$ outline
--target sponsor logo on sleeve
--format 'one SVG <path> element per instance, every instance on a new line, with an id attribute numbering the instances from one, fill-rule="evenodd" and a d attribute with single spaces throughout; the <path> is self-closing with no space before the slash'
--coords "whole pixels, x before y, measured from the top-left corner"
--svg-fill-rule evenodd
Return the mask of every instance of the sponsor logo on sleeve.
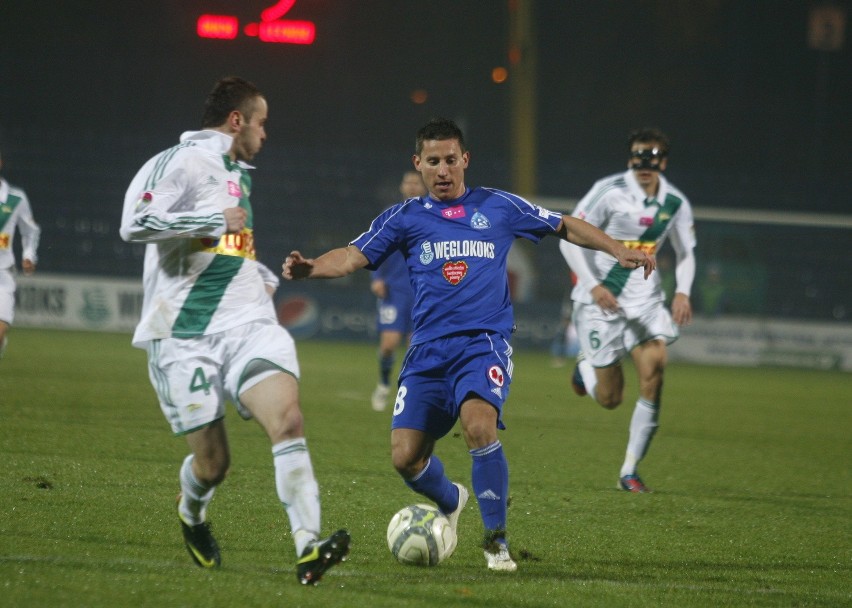
<path id="1" fill-rule="evenodd" d="M 561 218 L 562 216 L 561 214 L 549 210 L 537 205 L 533 206 L 537 210 L 538 216 L 545 219 L 552 218 Z"/>
<path id="2" fill-rule="evenodd" d="M 137 200 L 135 207 L 135 211 L 138 212 L 146 205 L 151 203 L 153 199 L 153 196 L 151 192 L 143 192 Z"/>

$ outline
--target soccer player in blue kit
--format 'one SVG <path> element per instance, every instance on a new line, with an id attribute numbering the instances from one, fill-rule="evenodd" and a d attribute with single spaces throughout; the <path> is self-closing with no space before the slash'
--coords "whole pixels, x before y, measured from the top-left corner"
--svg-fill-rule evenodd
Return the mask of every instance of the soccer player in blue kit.
<path id="1" fill-rule="evenodd" d="M 484 551 L 489 570 L 512 572 L 518 569 L 506 542 L 508 465 L 496 430 L 504 428 L 500 415 L 508 395 L 513 368 L 510 338 L 514 324 L 505 263 L 512 243 L 519 237 L 536 242 L 551 233 L 582 247 L 605 251 L 615 257 L 620 265 L 633 271 L 643 267 L 646 279 L 655 267 L 655 259 L 640 251 L 631 250 L 583 220 L 542 209 L 513 194 L 491 188 L 466 188 L 463 175 L 471 159 L 461 130 L 452 120 L 434 119 L 418 130 L 413 165 L 422 177 L 429 194 L 397 203 L 374 219 L 369 229 L 347 245 L 310 260 L 295 250 L 285 259 L 282 276 L 287 279 L 343 277 L 361 268 L 376 269 L 393 251 L 402 250 L 416 295 L 413 316 L 414 332 L 399 375 L 399 387 L 393 410 L 391 449 L 393 466 L 411 489 L 434 501 L 455 529 L 468 497 L 468 489 L 445 476 L 443 464 L 433 452 L 437 440 L 449 433 L 458 419 L 472 458 L 472 484 L 485 529 Z"/>

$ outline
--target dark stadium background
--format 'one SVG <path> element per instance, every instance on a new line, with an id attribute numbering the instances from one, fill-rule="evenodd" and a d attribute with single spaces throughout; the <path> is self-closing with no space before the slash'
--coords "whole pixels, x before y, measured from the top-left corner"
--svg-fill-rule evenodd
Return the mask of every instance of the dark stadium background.
<path id="1" fill-rule="evenodd" d="M 274 268 L 292 247 L 312 254 L 354 238 L 380 209 L 396 200 L 396 182 L 409 163 L 415 130 L 433 114 L 455 118 L 465 127 L 473 157 L 468 183 L 513 189 L 510 85 L 492 83 L 491 69 L 508 65 L 509 1 L 298 0 L 286 18 L 314 21 L 318 36 L 311 46 L 265 44 L 244 36 L 230 42 L 196 37 L 195 20 L 203 13 L 233 14 L 245 25 L 275 1 L 224 0 L 60 1 L 0 3 L 0 141 L 6 178 L 27 190 L 43 232 L 40 271 L 136 277 L 141 273 L 141 247 L 124 244 L 117 233 L 124 191 L 136 169 L 151 155 L 175 143 L 181 131 L 198 128 L 203 97 L 218 77 L 234 73 L 255 81 L 270 100 L 269 140 L 258 158 L 253 203 L 261 222 L 257 229 L 261 259 Z M 849 145 L 852 140 L 852 75 L 849 38 L 850 3 L 777 0 L 675 0 L 601 1 L 535 0 L 533 20 L 538 57 L 536 189 L 526 195 L 576 199 L 596 180 L 624 168 L 626 132 L 635 126 L 658 125 L 673 139 L 669 176 L 698 207 L 849 214 Z M 809 229 L 700 223 L 699 263 L 728 265 L 730 276 L 756 278 L 742 290 L 758 291 L 752 302 L 740 297 L 740 313 L 846 320 L 851 311 L 848 265 L 849 229 Z M 827 4 L 841 8 L 847 19 L 842 47 L 837 51 L 814 50 L 807 40 L 810 9 Z M 539 299 L 558 303 L 564 294 L 564 267 L 553 241 L 533 252 L 540 276 L 552 271 L 560 279 L 540 281 Z M 412 103 L 412 91 L 426 90 L 426 103 Z M 364 287 L 364 273 L 345 287 Z"/>

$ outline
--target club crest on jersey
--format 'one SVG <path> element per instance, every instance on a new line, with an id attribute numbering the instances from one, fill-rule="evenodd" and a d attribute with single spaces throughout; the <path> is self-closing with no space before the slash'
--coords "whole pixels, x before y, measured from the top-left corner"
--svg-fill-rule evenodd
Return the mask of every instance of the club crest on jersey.
<path id="1" fill-rule="evenodd" d="M 503 370 L 498 366 L 491 366 L 488 370 L 487 374 L 490 381 L 498 387 L 503 387 L 505 378 Z"/>
<path id="2" fill-rule="evenodd" d="M 490 228 L 491 226 L 490 222 L 486 216 L 477 210 L 472 217 L 470 222 L 471 227 L 478 230 L 482 230 Z"/>
<path id="3" fill-rule="evenodd" d="M 426 265 L 430 264 L 434 259 L 434 255 L 431 243 L 427 241 L 421 244 L 421 253 L 419 257 L 421 264 Z"/>
<path id="4" fill-rule="evenodd" d="M 462 205 L 456 205 L 458 206 L 451 207 L 441 210 L 441 215 L 448 219 L 453 219 L 467 216 Z"/>
<path id="5" fill-rule="evenodd" d="M 457 262 L 446 262 L 442 268 L 442 273 L 445 279 L 452 285 L 458 285 L 465 277 L 469 268 L 467 263 L 464 261 L 459 261 Z"/>
<path id="6" fill-rule="evenodd" d="M 654 218 L 652 217 L 640 217 L 639 220 L 639 225 L 642 226 L 652 226 L 654 222 Z"/>
<path id="7" fill-rule="evenodd" d="M 227 182 L 228 190 L 228 194 L 239 198 L 242 194 L 240 186 L 237 183 L 230 181 Z"/>

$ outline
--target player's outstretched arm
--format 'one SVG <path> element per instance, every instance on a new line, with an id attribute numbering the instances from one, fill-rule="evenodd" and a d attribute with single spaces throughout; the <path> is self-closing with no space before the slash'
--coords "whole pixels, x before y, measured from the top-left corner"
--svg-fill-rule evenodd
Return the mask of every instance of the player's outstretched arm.
<path id="1" fill-rule="evenodd" d="M 581 219 L 564 215 L 557 231 L 558 235 L 565 240 L 581 247 L 603 251 L 615 257 L 622 267 L 634 269 L 644 266 L 644 276 L 646 280 L 656 266 L 656 261 L 653 256 L 649 256 L 642 251 L 630 249 L 620 242 L 612 238 L 595 226 Z"/>
<path id="2" fill-rule="evenodd" d="M 293 251 L 286 258 L 282 268 L 282 276 L 286 279 L 290 280 L 326 278 L 337 278 L 345 276 L 368 265 L 369 261 L 357 247 L 351 246 L 331 250 L 314 259 L 304 258 L 299 251 Z"/>

